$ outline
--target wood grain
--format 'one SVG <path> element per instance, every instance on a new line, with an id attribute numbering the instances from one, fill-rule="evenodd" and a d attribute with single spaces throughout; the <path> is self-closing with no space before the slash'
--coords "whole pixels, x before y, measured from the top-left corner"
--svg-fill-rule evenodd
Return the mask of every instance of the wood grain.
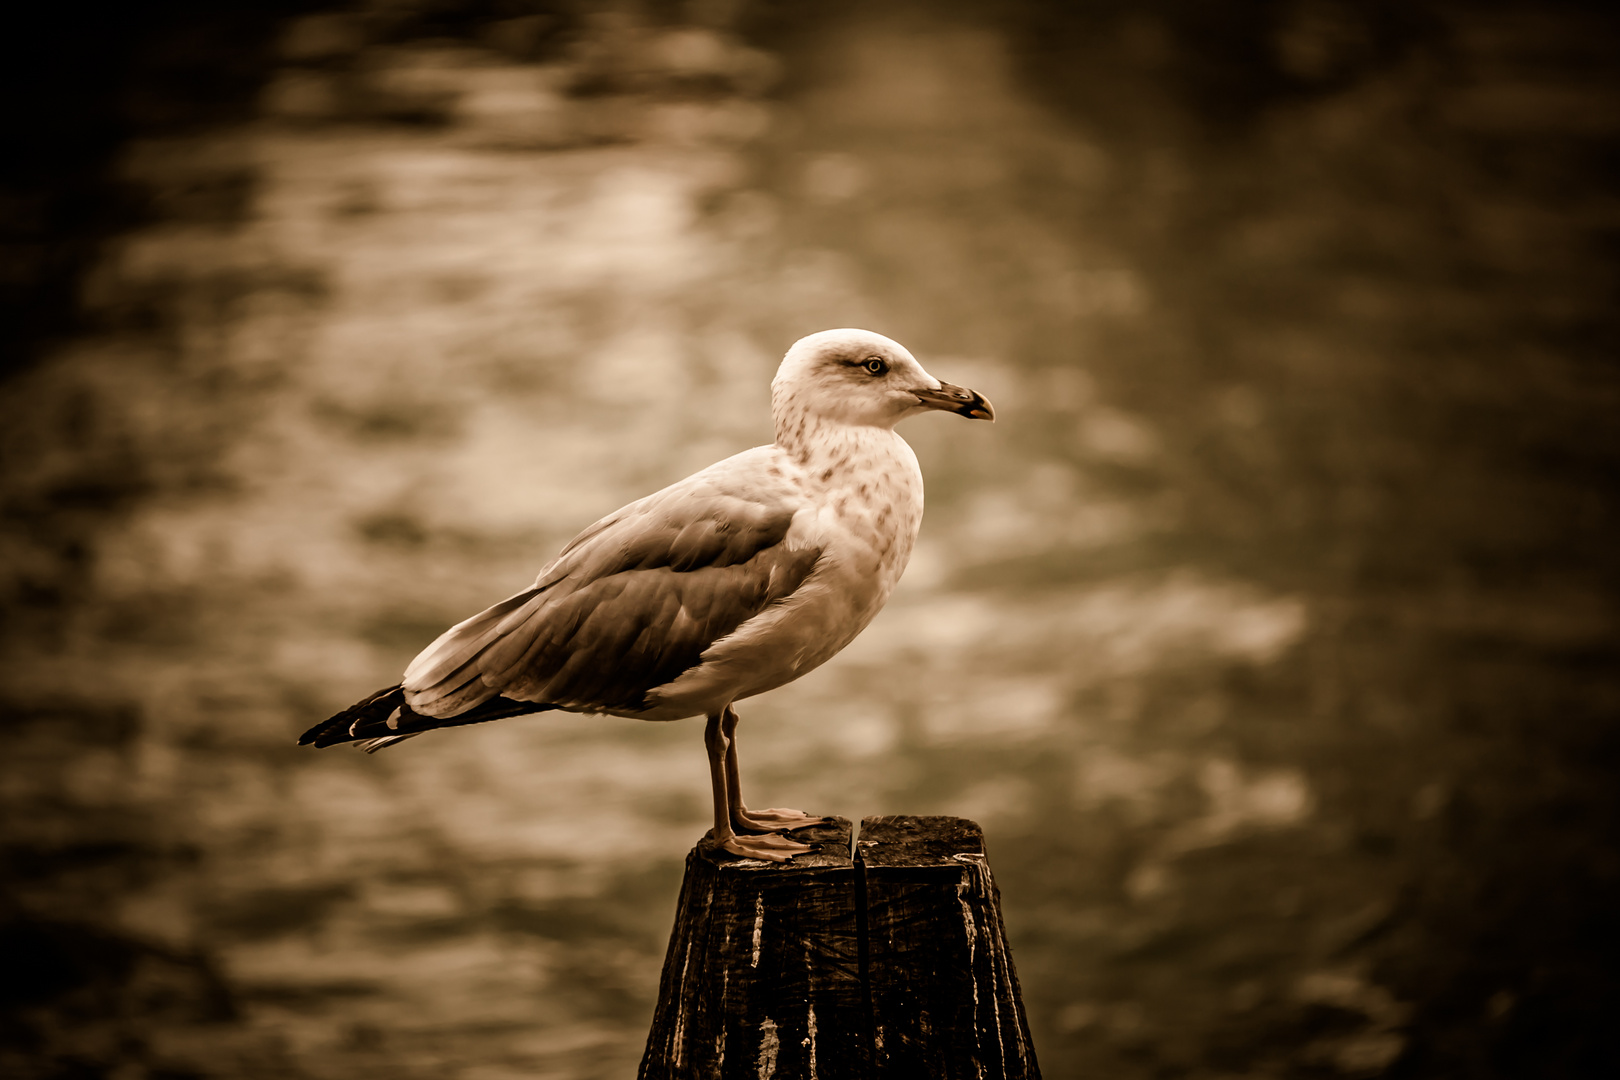
<path id="1" fill-rule="evenodd" d="M 852 1077 L 865 1075 L 866 1040 L 855 1030 L 865 1028 L 866 1006 L 859 970 L 855 869 L 850 857 L 851 822 L 838 817 L 828 824 L 794 832 L 793 837 L 817 848 L 782 865 L 739 859 L 717 848 L 708 835 L 689 855 L 652 1030 L 639 1075 L 650 1078 Z"/>
<path id="2" fill-rule="evenodd" d="M 817 848 L 782 865 L 735 859 L 706 838 L 690 853 L 651 1032 L 639 1075 L 645 1080 L 760 1078 L 972 1077 L 987 1080 L 1038 1080 L 1039 1074 L 980 828 L 969 820 L 946 817 L 875 817 L 864 820 L 852 861 L 850 823 L 843 818 L 793 835 Z"/>
<path id="3" fill-rule="evenodd" d="M 960 818 L 895 816 L 863 819 L 856 856 L 864 883 L 868 991 L 872 1006 L 875 1077 L 961 1077 L 1038 1078 L 1039 1073 L 1001 916 L 999 891 L 992 878 L 980 826 Z"/>

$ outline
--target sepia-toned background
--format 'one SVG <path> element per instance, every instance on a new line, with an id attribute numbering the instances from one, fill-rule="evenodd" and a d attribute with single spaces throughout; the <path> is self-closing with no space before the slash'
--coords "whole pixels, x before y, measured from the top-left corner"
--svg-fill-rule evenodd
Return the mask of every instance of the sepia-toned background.
<path id="1" fill-rule="evenodd" d="M 901 429 L 922 458 L 930 503 L 914 564 L 878 622 L 823 670 L 744 706 L 740 740 L 756 801 L 844 815 L 954 813 L 984 824 L 1039 1057 L 1048 1078 L 1589 1078 L 1620 1073 L 1620 654 L 1620 379 L 1615 246 L 1620 233 L 1620 19 L 1568 3 L 1191 3 L 434 0 L 218 5 L 43 5 L 7 30 L 0 242 L 6 366 L 0 388 L 0 868 L 0 1073 L 24 1079 L 627 1078 L 641 1055 L 685 853 L 708 825 L 700 725 L 552 715 L 427 736 L 377 756 L 293 746 L 305 727 L 388 682 L 441 628 L 524 586 L 560 544 L 604 512 L 769 436 L 768 379 L 791 341 L 826 326 L 864 326 L 904 341 L 932 372 L 996 402 L 995 426 L 931 415 Z"/>

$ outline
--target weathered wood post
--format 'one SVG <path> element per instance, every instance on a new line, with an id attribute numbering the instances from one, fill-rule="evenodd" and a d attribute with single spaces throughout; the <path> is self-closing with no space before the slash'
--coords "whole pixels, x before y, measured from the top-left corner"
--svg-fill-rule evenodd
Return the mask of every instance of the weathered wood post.
<path id="1" fill-rule="evenodd" d="M 661 979 L 660 998 L 639 1075 L 646 1080 L 682 1078 L 836 1077 L 865 1075 L 864 1039 L 851 1038 L 852 1029 L 866 1025 L 866 1000 L 860 978 L 856 879 L 850 854 L 851 822 L 835 817 L 830 823 L 794 832 L 793 837 L 817 848 L 784 864 L 739 859 L 719 849 L 708 835 L 689 853 L 675 923 Z"/>
<path id="2" fill-rule="evenodd" d="M 849 822 L 842 819 L 793 835 L 817 848 L 782 865 L 737 859 L 717 849 L 708 836 L 690 853 L 649 1040 L 639 1073 L 642 1080 L 776 1078 L 971 1077 L 986 1080 L 1040 1080 L 979 826 L 950 817 L 877 817 L 864 820 L 852 860 Z"/>
<path id="3" fill-rule="evenodd" d="M 874 1076 L 952 1078 L 1039 1078 L 1015 970 L 1002 924 L 999 892 L 990 873 L 982 831 L 976 823 L 961 818 L 895 816 L 863 819 L 856 850 L 863 881 L 867 981 L 874 1029 Z"/>

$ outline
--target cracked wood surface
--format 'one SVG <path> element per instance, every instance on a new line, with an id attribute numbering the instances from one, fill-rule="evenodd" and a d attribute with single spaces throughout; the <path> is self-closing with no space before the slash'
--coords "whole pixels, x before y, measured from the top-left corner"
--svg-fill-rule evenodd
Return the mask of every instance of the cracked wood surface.
<path id="1" fill-rule="evenodd" d="M 685 1077 L 932 1077 L 1038 1078 L 1039 1074 L 979 825 L 960 818 L 898 816 L 865 818 L 851 858 L 851 824 L 843 818 L 793 834 L 815 850 L 781 866 L 731 858 L 706 837 L 689 855 L 657 1008 L 639 1076 L 645 1079 Z"/>

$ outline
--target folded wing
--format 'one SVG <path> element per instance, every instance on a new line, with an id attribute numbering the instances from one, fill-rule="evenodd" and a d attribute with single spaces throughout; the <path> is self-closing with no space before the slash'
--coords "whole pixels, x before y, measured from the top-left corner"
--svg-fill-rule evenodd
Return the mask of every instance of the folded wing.
<path id="1" fill-rule="evenodd" d="M 537 577 L 536 584 L 447 631 L 409 665 L 402 686 L 414 713 L 449 720 L 498 696 L 534 706 L 589 711 L 633 712 L 645 707 L 647 693 L 697 664 L 707 647 L 800 588 L 820 556 L 819 548 L 789 543 L 789 532 L 804 503 L 787 484 L 757 470 L 737 469 L 749 456 L 740 455 L 603 519 L 581 534 Z"/>

